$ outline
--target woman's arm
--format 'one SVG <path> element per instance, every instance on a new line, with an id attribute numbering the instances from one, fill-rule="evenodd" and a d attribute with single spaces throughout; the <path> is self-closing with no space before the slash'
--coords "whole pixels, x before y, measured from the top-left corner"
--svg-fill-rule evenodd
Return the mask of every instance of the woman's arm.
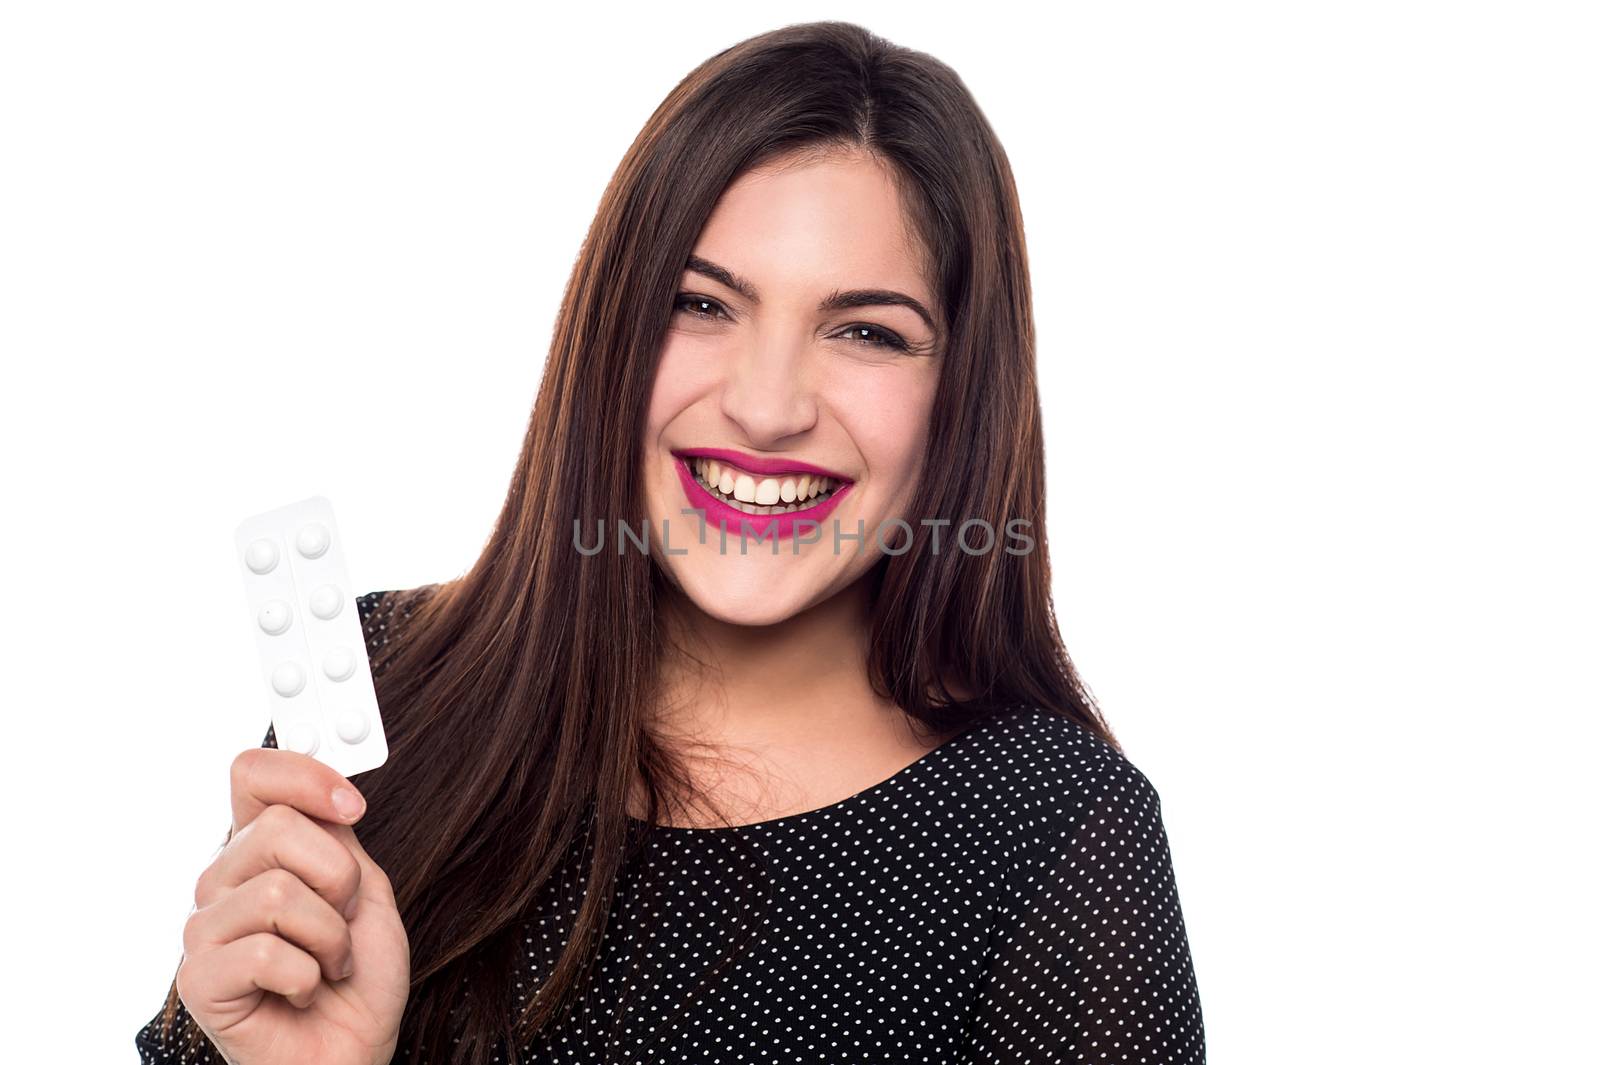
<path id="1" fill-rule="evenodd" d="M 168 999 L 152 1019 L 135 1034 L 135 1043 L 142 1065 L 167 1065 L 197 1063 L 224 1063 L 224 1057 L 202 1032 L 173 988 L 169 988 Z M 386 640 L 387 611 L 379 609 L 391 592 L 377 591 L 357 597 L 356 602 L 369 656 L 375 655 Z M 261 747 L 277 749 L 274 730 L 269 726 Z M 232 838 L 230 831 L 222 842 L 224 846 Z M 169 1010 L 172 1018 L 170 1028 L 166 1023 Z"/>
<path id="2" fill-rule="evenodd" d="M 1101 1062 L 1203 1065 L 1205 1054 L 1202 1012 L 1158 794 L 1138 768 L 1120 757 L 1108 760 L 1084 798 L 1019 852 L 1006 874 L 1005 895 L 992 941 L 991 964 L 971 1030 L 967 1060 L 975 1065 L 1040 1065 L 1051 1062 Z"/>

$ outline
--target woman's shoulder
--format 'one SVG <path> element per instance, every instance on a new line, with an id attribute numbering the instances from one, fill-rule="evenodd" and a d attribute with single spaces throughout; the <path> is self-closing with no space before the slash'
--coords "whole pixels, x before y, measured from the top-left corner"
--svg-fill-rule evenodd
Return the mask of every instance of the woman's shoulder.
<path id="1" fill-rule="evenodd" d="M 407 618 L 421 597 L 434 587 L 430 585 L 411 589 L 372 590 L 356 597 L 357 608 L 369 654 L 374 654 L 386 644 L 396 628 Z"/>
<path id="2" fill-rule="evenodd" d="M 442 587 L 439 583 L 435 583 L 404 589 L 373 590 L 356 597 L 356 604 L 374 679 L 382 676 L 387 666 L 387 656 L 384 652 L 390 641 L 403 633 L 412 613 Z"/>
<path id="3" fill-rule="evenodd" d="M 1006 819 L 1008 832 L 1023 840 L 1052 835 L 1081 821 L 1090 812 L 1114 808 L 1159 810 L 1159 795 L 1151 781 L 1123 751 L 1091 727 L 1057 711 L 1027 703 L 1004 710 L 972 730 L 970 741 L 961 746 L 959 770 L 981 779 L 998 815 Z"/>
<path id="4" fill-rule="evenodd" d="M 402 619 L 405 615 L 399 609 L 399 603 L 404 594 L 399 590 L 374 590 L 358 596 L 356 600 L 358 614 L 365 640 L 369 659 L 375 656 L 389 641 L 391 624 L 398 624 L 397 612 Z"/>

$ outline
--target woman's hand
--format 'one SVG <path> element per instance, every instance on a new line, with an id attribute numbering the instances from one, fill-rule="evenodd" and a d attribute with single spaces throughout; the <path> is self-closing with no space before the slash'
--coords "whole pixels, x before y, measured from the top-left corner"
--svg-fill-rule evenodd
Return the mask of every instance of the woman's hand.
<path id="1" fill-rule="evenodd" d="M 365 802 L 346 779 L 330 767 L 306 755 L 267 747 L 245 750 L 234 760 L 231 777 L 233 833 L 227 845 L 196 882 L 196 909 L 184 926 L 184 958 L 176 978 L 178 992 L 189 1014 L 232 1065 L 386 1065 L 394 1054 L 410 981 L 409 946 L 388 878 L 361 846 L 350 826 L 365 811 Z"/>

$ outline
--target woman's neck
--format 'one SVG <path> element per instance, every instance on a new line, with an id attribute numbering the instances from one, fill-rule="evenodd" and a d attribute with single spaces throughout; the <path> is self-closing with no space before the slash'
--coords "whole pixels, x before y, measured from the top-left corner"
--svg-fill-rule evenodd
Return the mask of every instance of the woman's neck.
<path id="1" fill-rule="evenodd" d="M 832 597 L 781 622 L 764 626 L 733 625 L 708 615 L 675 588 L 662 605 L 661 624 L 670 637 L 662 664 L 658 723 L 672 733 L 740 741 L 767 739 L 777 734 L 819 730 L 838 717 L 858 716 L 865 707 L 883 708 L 867 680 L 867 639 L 871 613 L 866 581 L 858 581 Z"/>
<path id="2" fill-rule="evenodd" d="M 942 737 L 924 738 L 904 712 L 872 690 L 867 673 L 870 591 L 860 580 L 832 598 L 770 627 L 728 624 L 706 614 L 674 588 L 664 604 L 661 622 L 668 633 L 652 727 L 658 739 L 682 758 L 698 789 L 713 795 L 736 824 L 823 806 L 872 785 L 935 747 Z"/>

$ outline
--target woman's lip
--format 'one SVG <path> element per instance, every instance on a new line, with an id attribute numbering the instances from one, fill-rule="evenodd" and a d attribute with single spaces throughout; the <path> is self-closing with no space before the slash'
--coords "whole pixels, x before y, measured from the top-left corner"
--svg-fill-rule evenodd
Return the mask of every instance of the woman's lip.
<path id="1" fill-rule="evenodd" d="M 843 483 L 851 483 L 852 479 L 818 466 L 792 459 L 768 458 L 753 456 L 729 449 L 711 448 L 692 448 L 675 450 L 670 453 L 679 458 L 702 457 L 725 462 L 753 475 L 762 476 L 779 476 L 789 474 L 808 474 L 830 478 Z"/>
<path id="2" fill-rule="evenodd" d="M 800 521 L 808 521 L 817 529 L 851 491 L 852 483 L 841 484 L 831 496 L 820 503 L 802 510 L 765 515 L 753 515 L 738 510 L 714 496 L 696 480 L 685 455 L 675 458 L 674 465 L 691 508 L 704 511 L 707 524 L 721 527 L 725 533 L 731 530 L 744 530 L 747 526 L 757 537 L 765 537 L 774 525 L 777 540 L 792 537 Z"/>

